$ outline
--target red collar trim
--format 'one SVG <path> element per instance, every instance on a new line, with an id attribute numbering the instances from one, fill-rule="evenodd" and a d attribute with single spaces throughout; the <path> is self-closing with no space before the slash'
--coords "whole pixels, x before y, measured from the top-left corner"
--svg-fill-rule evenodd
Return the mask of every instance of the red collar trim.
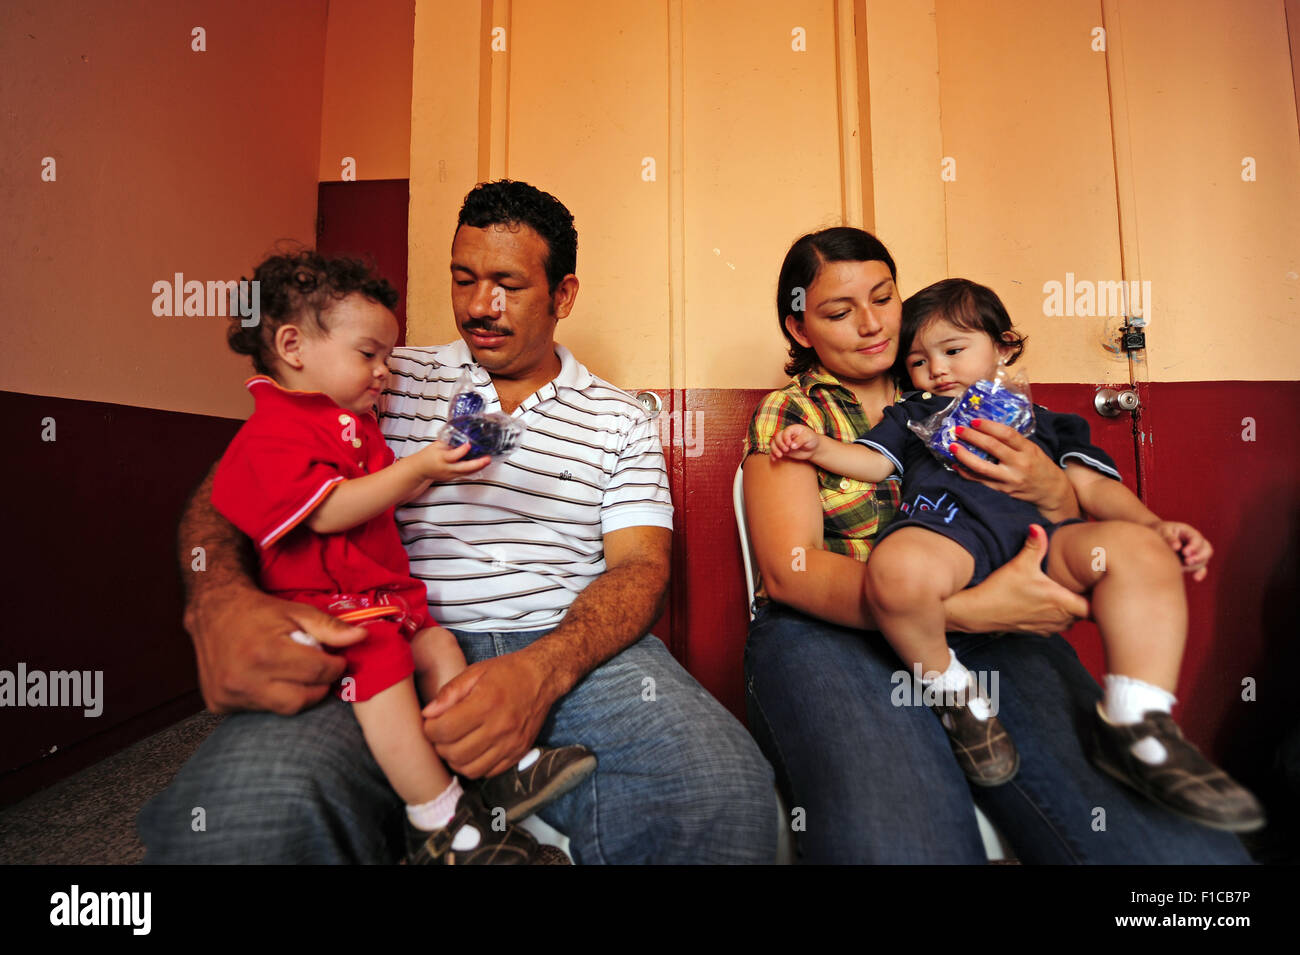
<path id="1" fill-rule="evenodd" d="M 259 405 L 266 399 L 270 399 L 270 403 L 282 406 L 283 404 L 298 405 L 318 405 L 322 410 L 343 412 L 352 415 L 359 414 L 340 405 L 323 392 L 288 389 L 266 375 L 256 375 L 246 380 L 245 385 Z M 253 389 L 255 385 L 270 385 L 270 388 Z M 373 410 L 367 413 L 370 418 L 378 420 Z"/>
<path id="2" fill-rule="evenodd" d="M 268 384 L 281 393 L 288 395 L 311 396 L 319 396 L 331 401 L 323 392 L 295 390 L 286 388 L 267 375 L 257 375 L 247 379 L 244 385 L 251 391 L 254 384 L 263 383 Z"/>

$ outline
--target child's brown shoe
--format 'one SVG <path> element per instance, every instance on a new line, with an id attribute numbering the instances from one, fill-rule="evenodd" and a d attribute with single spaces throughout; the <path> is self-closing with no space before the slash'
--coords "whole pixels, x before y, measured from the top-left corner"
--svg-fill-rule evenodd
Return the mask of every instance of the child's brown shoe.
<path id="1" fill-rule="evenodd" d="M 1262 828 L 1266 821 L 1263 810 L 1254 796 L 1205 758 L 1194 745 L 1185 739 L 1170 714 L 1154 710 L 1146 712 L 1142 721 L 1135 724 L 1114 724 L 1108 721 L 1099 703 L 1090 756 L 1096 766 L 1168 810 L 1207 827 L 1234 832 L 1250 832 Z M 1147 763 L 1131 753 L 1133 744 L 1145 738 L 1155 738 L 1167 752 L 1166 760 L 1158 764 Z"/>
<path id="2" fill-rule="evenodd" d="M 520 865 L 561 864 L 547 851 L 553 847 L 541 847 L 530 833 L 506 822 L 499 816 L 495 819 L 475 793 L 464 793 L 458 802 L 455 816 L 443 828 L 430 832 L 419 829 L 407 822 L 407 844 L 406 863 L 410 865 Z M 458 833 L 466 829 L 478 832 L 479 840 L 471 848 L 459 850 L 452 847 Z"/>
<path id="3" fill-rule="evenodd" d="M 540 756 L 524 770 L 513 767 L 504 773 L 485 779 L 478 791 L 485 806 L 490 809 L 503 808 L 508 823 L 524 818 L 575 787 L 595 770 L 597 763 L 595 755 L 581 744 L 553 748 L 539 746 Z"/>
<path id="4" fill-rule="evenodd" d="M 964 699 L 949 697 L 950 702 L 932 705 L 933 709 L 948 735 L 952 751 L 968 780 L 975 785 L 990 787 L 1005 784 L 1015 776 L 1019 767 L 1019 754 L 1009 735 L 994 714 L 981 721 L 969 708 L 969 701 L 978 694 L 973 679 Z"/>

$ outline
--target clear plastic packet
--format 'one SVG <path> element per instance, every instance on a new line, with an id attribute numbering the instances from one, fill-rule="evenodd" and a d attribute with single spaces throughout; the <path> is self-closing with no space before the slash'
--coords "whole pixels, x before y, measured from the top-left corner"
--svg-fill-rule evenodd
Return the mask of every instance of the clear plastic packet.
<path id="1" fill-rule="evenodd" d="M 985 460 L 995 460 L 985 452 L 957 438 L 953 431 L 960 426 L 969 426 L 973 419 L 992 420 L 1006 425 L 1026 436 L 1032 435 L 1036 426 L 1028 380 L 1020 373 L 1012 374 L 1005 364 L 999 363 L 994 379 L 976 381 L 944 409 L 918 422 L 908 421 L 908 427 L 923 440 L 935 457 L 950 468 L 959 463 L 948 447 L 958 441 L 967 450 Z"/>
<path id="2" fill-rule="evenodd" d="M 485 412 L 486 400 L 475 388 L 470 374 L 467 370 L 462 372 L 454 385 L 449 405 L 448 419 L 437 435 L 437 439 L 445 442 L 452 448 L 468 442 L 471 446 L 465 460 L 489 455 L 496 457 L 507 455 L 517 448 L 526 429 L 524 422 L 500 412 Z"/>

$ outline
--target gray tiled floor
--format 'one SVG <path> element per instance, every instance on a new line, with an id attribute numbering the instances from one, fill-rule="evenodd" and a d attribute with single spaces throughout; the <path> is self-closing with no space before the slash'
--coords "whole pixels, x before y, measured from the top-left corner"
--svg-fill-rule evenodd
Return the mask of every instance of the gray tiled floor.
<path id="1" fill-rule="evenodd" d="M 222 719 L 204 711 L 139 742 L 69 778 L 0 811 L 0 864 L 134 864 L 142 860 L 144 849 L 136 834 L 135 817 L 140 807 L 168 784 L 178 769 Z"/>

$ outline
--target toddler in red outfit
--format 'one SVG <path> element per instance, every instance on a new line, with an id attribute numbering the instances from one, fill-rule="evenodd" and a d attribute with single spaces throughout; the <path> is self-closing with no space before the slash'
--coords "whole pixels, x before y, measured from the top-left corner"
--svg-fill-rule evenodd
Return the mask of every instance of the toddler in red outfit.
<path id="1" fill-rule="evenodd" d="M 491 459 L 465 460 L 469 445 L 452 448 L 439 440 L 398 461 L 385 443 L 373 410 L 388 377 L 386 361 L 397 340 L 396 292 L 362 263 L 305 252 L 269 258 L 256 269 L 262 321 L 252 328 L 233 320 L 228 338 L 234 351 L 251 355 L 259 374 L 246 382 L 257 406 L 222 458 L 213 484 L 213 505 L 257 545 L 262 587 L 278 597 L 308 603 L 368 630 L 367 639 L 341 650 L 348 662 L 337 693 L 352 705 L 372 755 L 407 806 L 409 861 L 448 863 L 533 863 L 545 857 L 529 834 L 508 824 L 571 788 L 595 768 L 595 757 L 583 747 L 534 748 L 510 771 L 487 782 L 483 792 L 501 796 L 494 815 L 477 792 L 466 792 L 444 765 L 423 730 L 420 697 L 431 702 L 440 687 L 467 667 L 454 634 L 429 619 L 425 585 L 412 577 L 394 519 L 394 507 L 422 494 L 431 483 L 452 480 L 487 467 Z"/>

